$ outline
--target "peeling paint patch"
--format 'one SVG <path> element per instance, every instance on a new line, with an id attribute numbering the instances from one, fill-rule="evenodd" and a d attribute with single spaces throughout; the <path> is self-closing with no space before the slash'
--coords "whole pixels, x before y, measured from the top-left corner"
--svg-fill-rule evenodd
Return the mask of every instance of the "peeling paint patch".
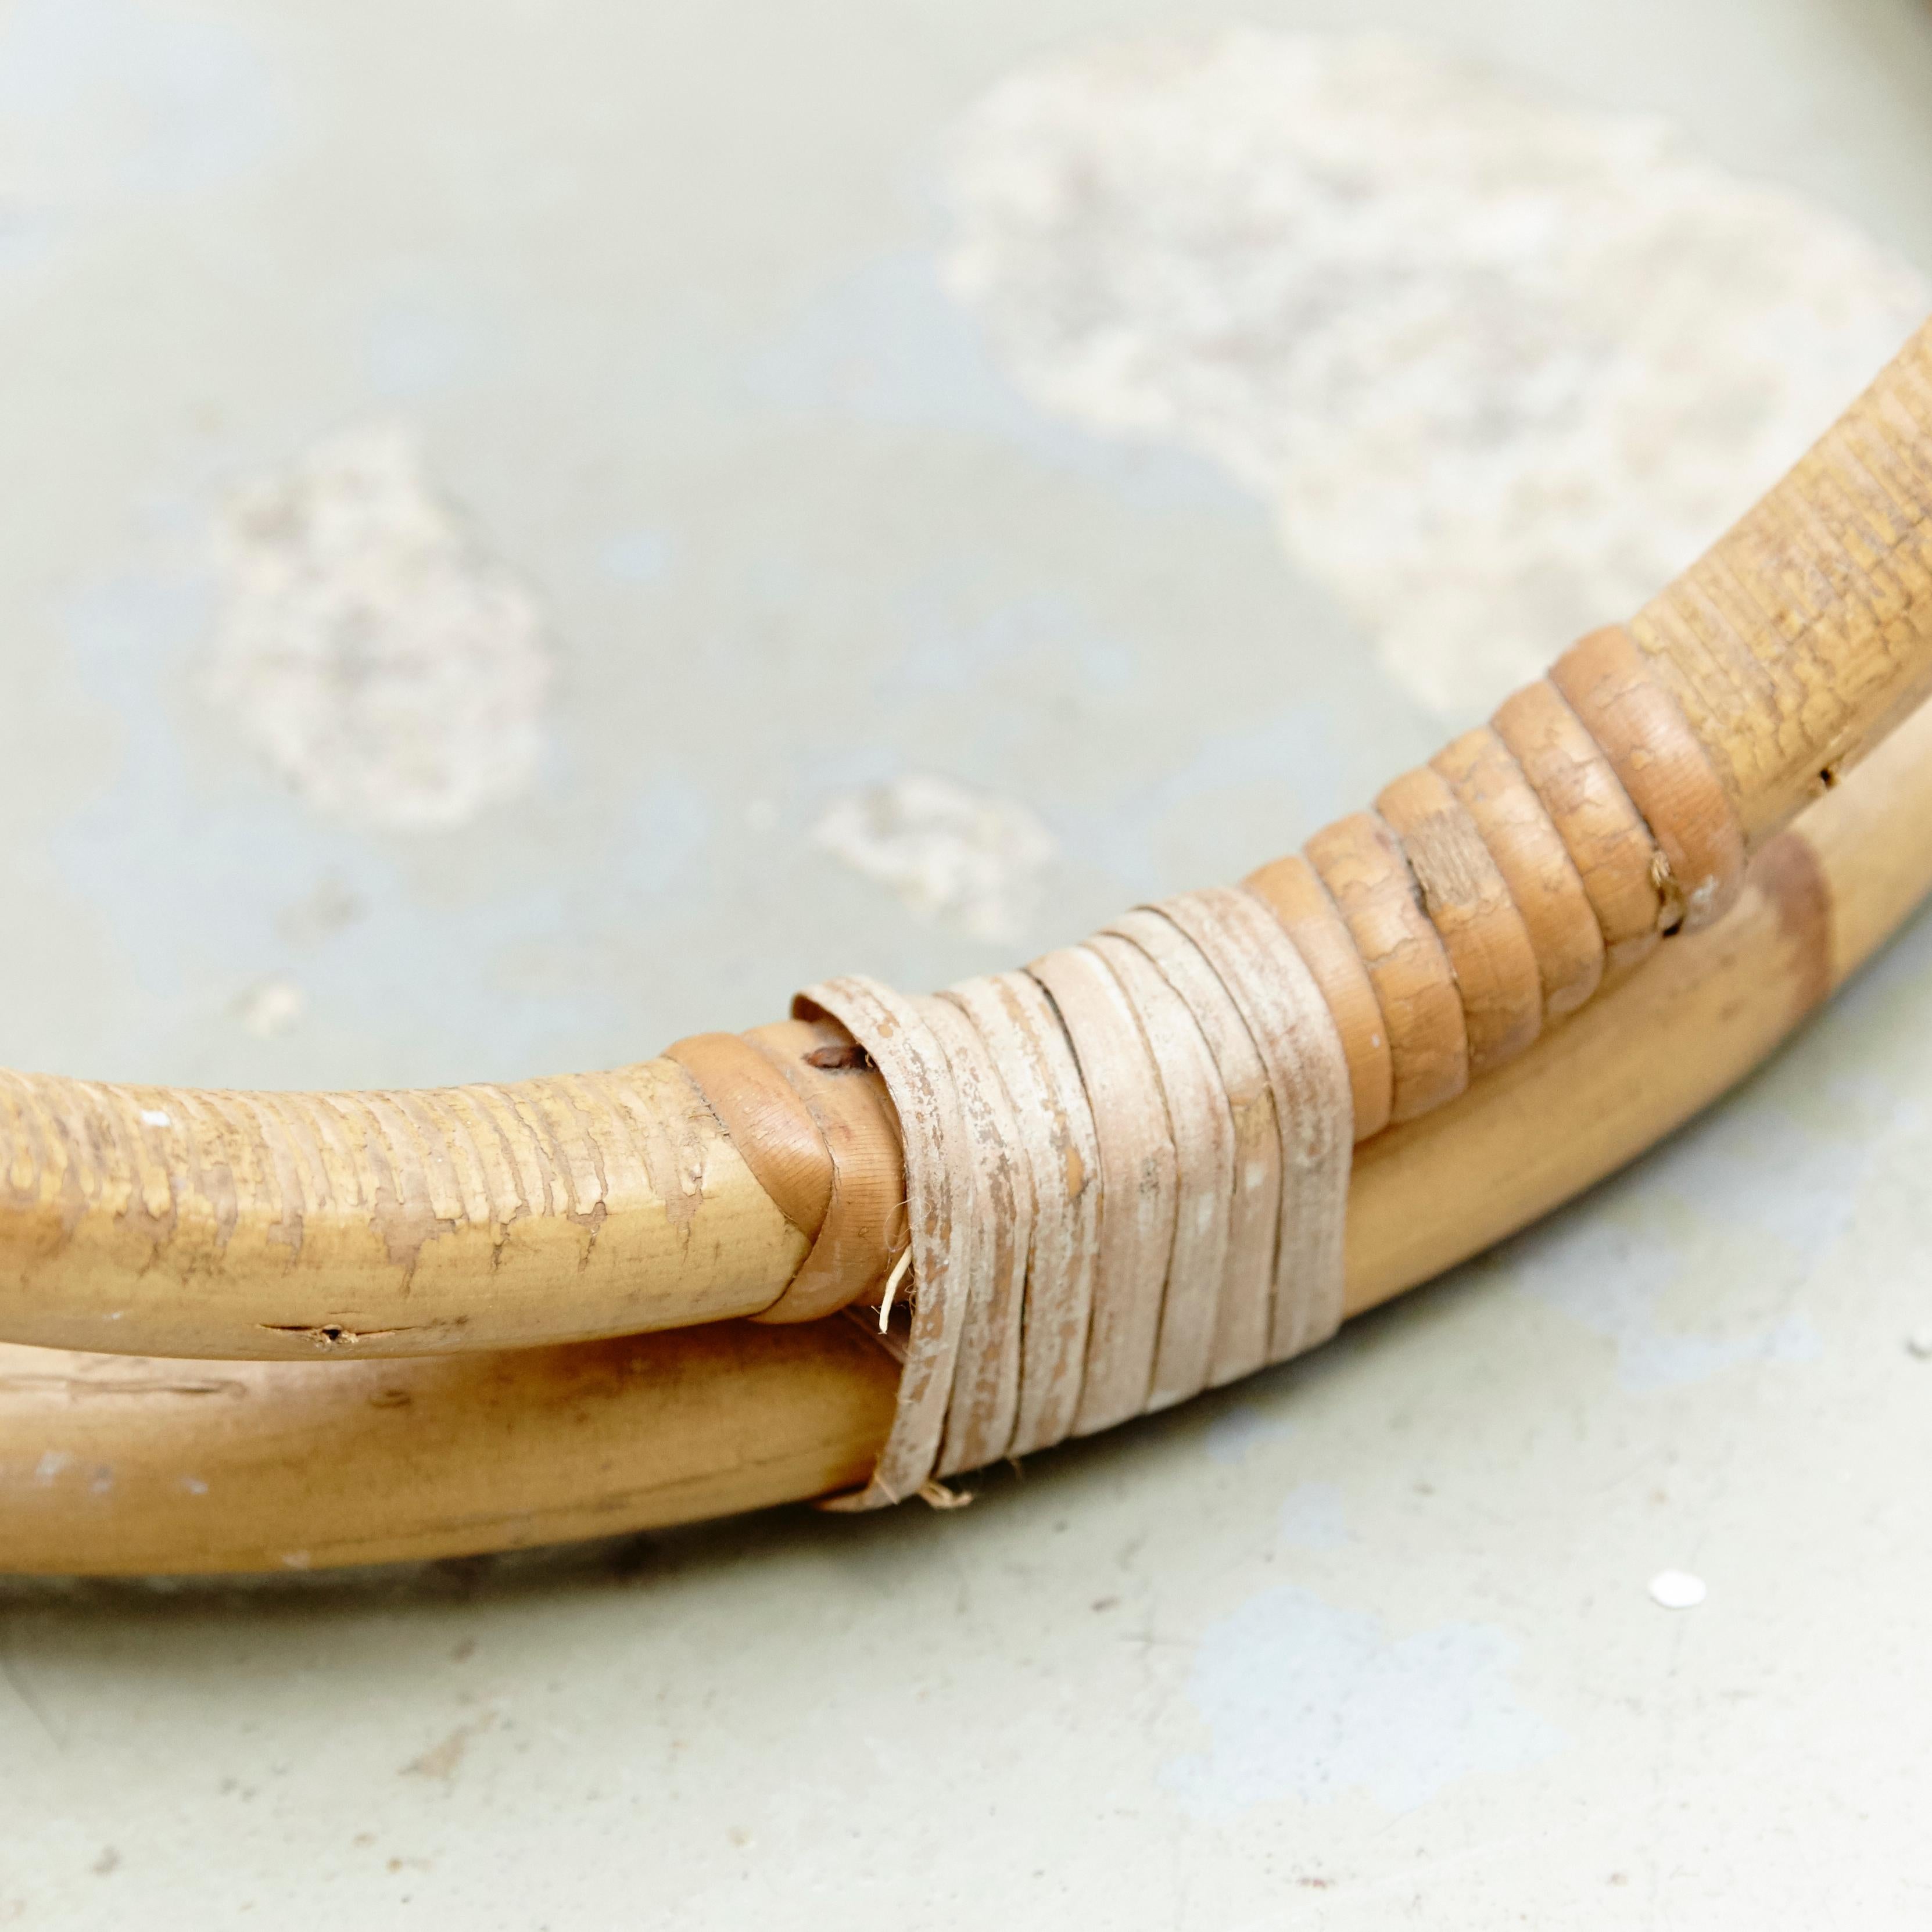
<path id="1" fill-rule="evenodd" d="M 1190 1677 L 1189 1691 L 1210 1735 L 1208 1750 L 1164 1766 L 1161 1780 L 1196 1815 L 1223 1819 L 1262 1803 L 1287 1798 L 1328 1803 L 1360 1792 L 1390 1812 L 1410 1810 L 1466 1776 L 1513 1772 L 1556 1754 L 1561 1735 L 1521 1702 L 1511 1678 L 1515 1646 L 1505 1634 L 1488 1627 L 1453 1622 L 1395 1638 L 1375 1616 L 1332 1606 L 1301 1590 L 1285 1587 L 1261 1594 L 1204 1633 Z"/>
<path id="2" fill-rule="evenodd" d="M 542 749 L 542 711 L 551 669 L 541 614 L 530 596 L 429 482 L 412 436 L 393 424 L 347 430 L 316 445 L 287 475 L 260 482 L 238 497 L 220 523 L 215 550 L 224 603 L 214 652 L 214 694 L 296 791 L 322 812 L 356 822 L 410 832 L 455 826 L 528 788 Z"/>
<path id="3" fill-rule="evenodd" d="M 1034 814 L 1019 802 L 964 786 L 943 776 L 914 774 L 838 799 L 814 827 L 814 841 L 858 872 L 892 890 L 917 916 L 992 942 L 1015 940 L 1022 934 L 1058 847 L 1051 833 Z"/>
<path id="4" fill-rule="evenodd" d="M 254 1037 L 265 1040 L 280 1037 L 292 1030 L 307 1012 L 308 999 L 300 986 L 289 980 L 278 977 L 264 981 L 250 988 L 236 1000 L 232 1010 L 241 1026 Z"/>
<path id="5" fill-rule="evenodd" d="M 962 124 L 950 172 L 957 232 L 945 267 L 948 286 L 981 314 L 1005 365 L 1035 404 L 1104 436 L 1178 446 L 1205 456 L 1276 506 L 1287 548 L 1352 613 L 1396 679 L 1419 700 L 1452 716 L 1474 717 L 1576 634 L 1636 606 L 1697 555 L 1820 433 L 1932 306 L 1926 282 L 1837 215 L 1790 192 L 1732 176 L 1658 122 L 1544 101 L 1422 48 L 1392 40 L 1243 30 L 1104 46 L 1022 72 L 998 86 Z"/>

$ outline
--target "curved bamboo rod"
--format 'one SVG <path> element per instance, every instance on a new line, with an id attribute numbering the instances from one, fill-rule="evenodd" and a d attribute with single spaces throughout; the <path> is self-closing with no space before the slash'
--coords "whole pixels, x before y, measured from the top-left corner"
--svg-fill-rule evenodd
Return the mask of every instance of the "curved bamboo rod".
<path id="1" fill-rule="evenodd" d="M 810 1246 L 759 1184 L 682 1067 L 662 1059 L 602 1074 L 417 1093 L 247 1094 L 116 1085 L 0 1071 L 0 1336 L 37 1345 L 236 1358 L 485 1349 L 689 1324 L 756 1312 L 776 1299 Z"/>
<path id="2" fill-rule="evenodd" d="M 866 1292 L 887 1265 L 898 1192 L 896 1130 L 874 1080 L 842 1063 L 840 1036 L 789 1027 L 681 1042 L 669 1058 L 606 1073 L 429 1094 L 220 1094 L 0 1074 L 0 1336 L 39 1346 L 232 1359 L 488 1350 L 710 1322 L 738 1316 L 809 1319 Z M 1746 857 L 1914 708 L 1932 682 L 1932 324 L 1928 324 L 1792 472 L 1704 558 L 1621 629 L 1588 637 L 1477 730 L 1249 881 L 1292 932 L 1339 1022 L 1348 1059 L 1358 1142 L 1441 1106 L 1654 952 L 1661 938 L 1714 918 L 1736 892 Z"/>
<path id="3" fill-rule="evenodd" d="M 492 1356 L 216 1365 L 0 1346 L 0 1570 L 128 1574 L 297 1568 L 460 1554 L 687 1521 L 850 1488 L 871 1472 L 893 1412 L 897 1371 L 854 1323 L 836 1320 L 782 1328 L 741 1322 Z M 1732 915 L 1679 945 L 1460 1101 L 1360 1148 L 1348 1220 L 1348 1308 L 1356 1313 L 1447 1268 L 1578 1192 L 1642 1151 L 1751 1069 L 1894 930 L 1932 882 L 1932 706 L 1909 720 L 1865 767 L 1760 852 Z"/>

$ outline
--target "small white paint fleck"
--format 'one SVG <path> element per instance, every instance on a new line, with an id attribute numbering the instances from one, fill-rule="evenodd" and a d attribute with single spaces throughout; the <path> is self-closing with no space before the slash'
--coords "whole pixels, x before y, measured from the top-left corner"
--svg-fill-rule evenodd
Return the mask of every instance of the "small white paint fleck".
<path id="1" fill-rule="evenodd" d="M 1914 1330 L 1907 1338 L 1906 1346 L 1910 1354 L 1922 1360 L 1932 1360 L 1932 1326 Z"/>
<path id="2" fill-rule="evenodd" d="M 292 1570 L 305 1570 L 311 1567 L 312 1559 L 310 1552 L 304 1550 L 281 1552 L 280 1561 L 282 1566 Z"/>
<path id="3" fill-rule="evenodd" d="M 1018 802 L 976 790 L 938 775 L 914 774 L 835 800 L 814 827 L 814 840 L 860 873 L 891 890 L 916 916 L 994 942 L 1018 940 L 1038 898 L 1042 875 L 1058 850 L 1051 833 L 1032 812 Z"/>
<path id="4" fill-rule="evenodd" d="M 116 1481 L 115 1472 L 110 1465 L 98 1465 L 93 1470 L 89 1483 L 89 1493 L 98 1496 L 112 1492 Z"/>
<path id="5" fill-rule="evenodd" d="M 1108 436 L 1174 444 L 1208 457 L 1276 506 L 1289 551 L 1355 616 L 1394 677 L 1424 703 L 1474 718 L 1578 632 L 1634 608 L 1694 558 L 1819 434 L 1932 306 L 1926 282 L 1838 214 L 1786 190 L 1732 176 L 1657 122 L 1540 99 L 1427 50 L 1393 40 L 1240 29 L 1100 46 L 1023 70 L 998 85 L 963 123 L 950 180 L 958 225 L 946 282 L 982 314 L 1006 365 L 1035 404 Z"/>
<path id="6" fill-rule="evenodd" d="M 178 1486 L 188 1493 L 194 1496 L 204 1496 L 208 1492 L 209 1486 L 206 1480 L 194 1474 L 184 1474 L 178 1478 Z"/>
<path id="7" fill-rule="evenodd" d="M 307 997 L 300 987 L 286 979 L 277 978 L 262 982 L 248 991 L 236 1001 L 232 1010 L 244 1030 L 259 1039 L 266 1040 L 284 1036 L 298 1024 L 307 1010 Z"/>
<path id="8" fill-rule="evenodd" d="M 1694 1574 L 1676 1570 L 1665 1570 L 1652 1576 L 1648 1585 L 1649 1594 L 1658 1605 L 1672 1610 L 1688 1610 L 1701 1605 L 1706 1600 L 1708 1589 L 1703 1580 Z"/>
<path id="9" fill-rule="evenodd" d="M 159 1109 L 141 1109 L 138 1116 L 143 1124 L 158 1128 L 165 1128 L 172 1125 L 171 1116 L 165 1111 Z"/>
<path id="10" fill-rule="evenodd" d="M 38 1486 L 49 1486 L 63 1470 L 73 1462 L 71 1452 L 50 1449 L 43 1453 L 35 1467 L 34 1479 Z"/>
<path id="11" fill-rule="evenodd" d="M 283 776 L 318 809 L 360 822 L 409 831 L 452 826 L 527 788 L 542 748 L 541 716 L 550 670 L 540 612 L 530 595 L 428 481 L 412 435 L 392 424 L 350 429 L 318 444 L 286 475 L 260 483 L 237 498 L 219 524 L 215 554 L 225 596 L 214 653 L 214 691 Z"/>

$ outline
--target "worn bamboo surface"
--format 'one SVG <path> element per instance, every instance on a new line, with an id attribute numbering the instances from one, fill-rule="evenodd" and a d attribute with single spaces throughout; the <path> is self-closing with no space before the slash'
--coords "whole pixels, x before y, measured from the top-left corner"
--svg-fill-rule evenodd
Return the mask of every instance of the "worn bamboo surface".
<path id="1" fill-rule="evenodd" d="M 0 1335 L 37 1343 L 238 1358 L 490 1348 L 656 1328 L 752 1313 L 773 1301 L 809 1246 L 759 1184 L 682 1066 L 662 1059 L 605 1074 L 421 1093 L 232 1094 L 125 1086 L 0 1072 Z"/>
<path id="2" fill-rule="evenodd" d="M 897 1147 L 875 1084 L 837 1064 L 838 1044 L 760 1028 L 740 1048 L 714 1035 L 617 1072 L 421 1094 L 232 1095 L 0 1073 L 0 1338 L 47 1346 L 222 1359 L 398 1356 L 532 1346 L 763 1315 L 777 1322 L 812 1318 L 867 1292 L 890 1262 Z M 1730 904 L 1747 856 L 1845 772 L 1932 687 L 1932 325 L 1928 325 L 1785 480 L 1629 626 L 1587 637 L 1477 730 L 1249 881 L 1294 934 L 1342 1030 L 1359 1143 L 1440 1108 Z"/>
<path id="3" fill-rule="evenodd" d="M 0 1348 L 0 1568 L 17 1572 L 184 1572 L 296 1568 L 476 1552 L 706 1517 L 850 1487 L 868 1474 L 891 1419 L 896 1370 L 854 1322 L 838 1319 L 782 1328 L 736 1322 L 656 1335 L 483 1356 L 218 1365 Z M 1932 707 L 1758 855 L 1736 909 L 1718 926 L 1663 948 L 1658 959 L 1451 1105 L 1358 1148 L 1348 1230 L 1348 1307 L 1357 1312 L 1426 1279 L 1567 1199 L 1648 1147 L 1748 1071 L 1884 941 L 1932 883 Z"/>

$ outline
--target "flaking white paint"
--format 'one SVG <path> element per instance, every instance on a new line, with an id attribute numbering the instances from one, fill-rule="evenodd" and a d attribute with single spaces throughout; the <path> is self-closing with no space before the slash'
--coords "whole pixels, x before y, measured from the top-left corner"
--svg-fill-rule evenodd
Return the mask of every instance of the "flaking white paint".
<path id="1" fill-rule="evenodd" d="M 542 748 L 542 711 L 551 669 L 542 616 L 532 597 L 430 482 L 413 436 L 397 424 L 379 423 L 347 430 L 315 446 L 286 475 L 264 480 L 238 496 L 220 523 L 215 549 L 224 602 L 214 652 L 214 692 L 282 777 L 314 807 L 331 815 L 392 830 L 418 832 L 455 826 L 528 788 Z"/>
<path id="2" fill-rule="evenodd" d="M 1400 684 L 1444 715 L 1474 717 L 1583 630 L 1628 614 L 1694 556 L 1820 432 L 1932 306 L 1927 283 L 1831 210 L 1715 166 L 1659 122 L 1540 98 L 1415 45 L 1243 28 L 1104 45 L 1020 71 L 996 86 L 965 118 L 952 153 L 949 286 L 980 312 L 1009 371 L 1036 404 L 1106 436 L 1174 444 L 1208 456 L 1276 505 L 1287 548 L 1351 611 Z"/>
<path id="3" fill-rule="evenodd" d="M 892 891 L 917 916 L 992 942 L 1012 940 L 1022 931 L 1057 848 L 1050 831 L 1022 804 L 934 774 L 914 773 L 836 800 L 814 827 L 815 842 L 857 872 Z"/>

